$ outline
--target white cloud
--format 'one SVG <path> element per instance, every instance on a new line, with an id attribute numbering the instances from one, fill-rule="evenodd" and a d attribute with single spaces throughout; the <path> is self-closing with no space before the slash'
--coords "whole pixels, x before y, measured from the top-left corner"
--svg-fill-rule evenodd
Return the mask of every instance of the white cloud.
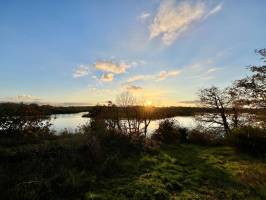
<path id="1" fill-rule="evenodd" d="M 215 72 L 221 69 L 217 67 L 212 67 L 214 68 L 210 68 L 204 73 L 206 74 L 210 74 Z"/>
<path id="2" fill-rule="evenodd" d="M 178 75 L 180 72 L 179 70 L 176 70 L 172 71 L 167 71 L 169 72 L 165 71 L 161 71 L 158 76 L 158 80 L 160 81 L 165 79 L 169 77 L 173 77 Z"/>
<path id="3" fill-rule="evenodd" d="M 151 13 L 150 13 L 146 11 L 142 12 L 142 13 L 139 17 L 141 21 L 144 21 L 151 16 Z"/>
<path id="4" fill-rule="evenodd" d="M 159 7 L 159 8 L 152 23 L 149 27 L 149 33 L 150 39 L 154 38 L 159 37 L 165 45 L 171 45 L 176 39 L 178 37 L 186 31 L 187 31 L 189 27 L 193 24 L 202 20 L 218 12 L 222 9 L 222 3 L 212 9 L 208 8 L 207 4 L 201 1 L 197 1 L 195 4 L 190 1 L 184 1 L 177 4 L 175 0 L 163 0 Z"/>
<path id="5" fill-rule="evenodd" d="M 89 71 L 89 68 L 88 67 L 84 65 L 81 65 L 77 68 L 76 68 L 73 74 L 73 77 L 76 78 L 82 77 L 88 75 Z"/>
<path id="6" fill-rule="evenodd" d="M 116 74 L 120 74 L 125 73 L 127 69 L 131 67 L 132 66 L 128 64 L 123 62 L 118 63 L 111 61 L 97 61 L 95 64 L 95 68 L 102 71 L 106 72 L 110 72 Z"/>
<path id="7" fill-rule="evenodd" d="M 116 73 L 117 74 L 122 74 L 126 73 L 129 68 L 139 66 L 146 64 L 146 62 L 142 60 L 131 61 L 123 60 L 118 61 L 112 60 L 99 60 L 94 63 L 95 64 L 89 65 L 80 65 L 75 69 L 73 73 L 73 77 L 76 78 L 82 77 L 88 75 L 90 72 L 90 70 L 94 71 L 102 71 L 103 73 L 102 77 L 99 78 L 95 75 L 92 76 L 92 78 L 99 82 L 101 82 L 112 81 Z M 96 68 L 94 70 L 90 67 Z"/>
<path id="8" fill-rule="evenodd" d="M 174 70 L 172 71 L 162 71 L 157 74 L 149 75 L 138 75 L 131 77 L 127 80 L 127 83 L 131 83 L 137 81 L 144 81 L 153 80 L 160 81 L 164 80 L 169 77 L 174 77 L 178 75 L 181 71 L 179 70 Z"/>
<path id="9" fill-rule="evenodd" d="M 206 18 L 217 13 L 222 10 L 223 6 L 222 2 L 221 4 L 219 4 L 210 11 L 205 17 Z"/>
<path id="10" fill-rule="evenodd" d="M 209 65 L 213 63 L 212 62 L 208 63 L 207 61 L 205 62 L 204 62 L 196 64 L 189 66 L 185 72 L 187 75 L 193 78 L 199 78 L 205 80 L 210 80 L 215 78 L 215 75 L 217 71 L 221 70 L 221 68 L 217 67 L 212 67 Z"/>
<path id="11" fill-rule="evenodd" d="M 138 75 L 130 77 L 127 81 L 127 83 L 135 82 L 136 81 L 149 80 L 154 79 L 154 76 L 152 75 Z"/>
<path id="12" fill-rule="evenodd" d="M 103 74 L 101 78 L 100 77 L 100 81 L 105 82 L 109 82 L 113 81 L 114 77 L 114 74 L 110 73 L 106 74 Z"/>

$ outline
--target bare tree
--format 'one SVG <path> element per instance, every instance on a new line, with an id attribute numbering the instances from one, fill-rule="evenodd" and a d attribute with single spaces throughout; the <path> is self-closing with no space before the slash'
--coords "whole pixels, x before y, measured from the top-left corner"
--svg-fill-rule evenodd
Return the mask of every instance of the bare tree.
<path id="1" fill-rule="evenodd" d="M 223 126 L 224 130 L 227 135 L 230 131 L 230 127 L 228 121 L 228 117 L 226 111 L 226 107 L 227 107 L 229 103 L 228 96 L 226 95 L 226 91 L 213 86 L 214 87 L 207 88 L 200 90 L 199 97 L 202 105 L 207 108 L 213 109 L 214 112 L 203 115 L 199 117 L 200 121 L 206 122 L 212 124 L 217 124 Z"/>
<path id="2" fill-rule="evenodd" d="M 132 119 L 133 119 L 132 114 L 133 114 L 132 112 L 134 108 L 135 105 L 136 107 L 136 99 L 131 93 L 127 92 L 122 92 L 119 96 L 118 94 L 116 101 L 118 106 L 122 108 L 125 115 L 125 120 L 127 121 L 127 125 L 124 126 L 124 129 L 130 133 L 128 134 L 132 134 L 134 132 L 136 132 L 136 126 Z"/>
<path id="3" fill-rule="evenodd" d="M 120 121 L 124 121 L 124 123 L 123 130 L 127 133 L 133 135 L 133 134 L 138 137 L 142 135 L 142 133 L 145 137 L 147 136 L 148 128 L 152 119 L 152 116 L 154 109 L 152 106 L 146 106 L 145 103 L 145 99 L 143 99 L 137 100 L 131 93 L 127 92 L 123 92 L 118 96 L 116 101 L 119 108 L 121 108 L 123 113 L 120 113 Z M 124 118 L 124 120 L 121 119 Z"/>
<path id="4" fill-rule="evenodd" d="M 241 94 L 238 89 L 238 88 L 233 85 L 233 86 L 230 87 L 226 89 L 226 93 L 228 100 L 228 106 L 230 109 L 230 118 L 232 123 L 231 124 L 233 128 L 237 128 L 240 126 L 241 126 L 247 122 L 242 118 L 241 119 L 242 114 L 242 110 L 244 106 L 243 100 Z"/>
<path id="5" fill-rule="evenodd" d="M 106 120 L 107 124 L 109 128 L 114 130 L 117 129 L 120 131 L 122 131 L 120 119 L 119 114 L 120 116 L 119 109 L 116 104 L 115 105 L 112 101 L 108 100 L 110 101 L 107 101 L 107 108 L 108 106 L 107 112 L 109 113 L 109 117 Z"/>

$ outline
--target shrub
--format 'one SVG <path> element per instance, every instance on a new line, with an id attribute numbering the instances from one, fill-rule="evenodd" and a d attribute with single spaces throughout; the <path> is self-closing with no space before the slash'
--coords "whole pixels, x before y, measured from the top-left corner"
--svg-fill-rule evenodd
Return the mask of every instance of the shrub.
<path id="1" fill-rule="evenodd" d="M 230 138 L 232 143 L 234 144 L 236 148 L 244 152 L 259 156 L 263 155 L 264 157 L 266 154 L 266 129 L 264 129 L 256 127 L 247 126 L 245 127 L 240 128 L 232 130 L 231 138 Z"/>
<path id="2" fill-rule="evenodd" d="M 199 126 L 193 129 L 188 132 L 188 142 L 193 144 L 207 146 L 219 146 L 227 144 L 227 141 L 222 131 L 218 129 L 217 130 L 213 129 L 210 130 L 205 128 L 201 126 Z"/>
<path id="3" fill-rule="evenodd" d="M 169 143 L 184 142 L 187 140 L 187 132 L 188 132 L 186 128 L 182 128 L 178 126 L 174 120 L 167 119 L 161 122 L 160 123 L 158 128 L 152 136 L 152 139 L 166 143 L 171 144 Z"/>
<path id="4" fill-rule="evenodd" d="M 213 135 L 207 132 L 201 132 L 198 130 L 195 129 L 193 130 L 189 133 L 189 142 L 194 144 L 203 145 L 209 145 L 213 142 L 214 138 Z"/>
<path id="5" fill-rule="evenodd" d="M 49 127 L 51 126 L 50 121 L 50 117 L 45 115 L 45 114 L 40 108 L 38 105 L 34 104 L 27 105 L 23 104 L 19 104 L 15 106 L 13 104 L 9 104 L 7 103 L 0 111 L 0 132 L 1 134 L 12 135 L 18 134 L 27 135 L 35 135 L 49 133 Z"/>
<path id="6" fill-rule="evenodd" d="M 141 136 L 137 136 L 133 134 L 132 135 L 128 134 L 125 134 L 121 131 L 117 129 L 109 129 L 106 125 L 106 124 L 105 120 L 99 119 L 92 119 L 90 123 L 81 127 L 79 131 L 83 134 L 88 136 L 88 140 L 96 140 L 99 142 L 103 152 L 109 152 L 117 153 L 123 155 L 127 155 L 133 153 L 138 153 L 145 149 L 145 138 Z"/>

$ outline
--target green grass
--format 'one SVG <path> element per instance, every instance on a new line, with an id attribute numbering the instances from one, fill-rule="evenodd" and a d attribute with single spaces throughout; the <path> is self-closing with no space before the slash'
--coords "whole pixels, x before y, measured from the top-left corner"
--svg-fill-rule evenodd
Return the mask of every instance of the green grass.
<path id="1" fill-rule="evenodd" d="M 266 199 L 266 163 L 258 160 L 253 159 L 247 156 L 236 154 L 231 147 L 203 147 L 191 145 L 179 145 L 175 146 L 164 146 L 157 155 L 144 155 L 137 158 L 132 158 L 123 161 L 122 165 L 125 170 L 120 176 L 101 180 L 100 183 L 101 187 L 97 190 L 86 192 L 86 199 L 159 199 L 157 200 L 171 199 L 176 200 L 181 199 L 237 199 L 241 200 L 246 199 Z"/>
<path id="2" fill-rule="evenodd" d="M 141 200 L 163 200 L 170 199 L 174 200 L 197 199 L 222 199 L 266 199 L 266 162 L 260 159 L 253 158 L 247 155 L 235 152 L 231 147 L 207 147 L 191 145 L 174 145 L 162 146 L 159 150 L 148 153 L 133 154 L 110 152 L 109 156 L 98 162 L 92 162 L 88 156 L 87 150 L 79 147 L 84 143 L 84 137 L 76 137 L 64 138 L 59 141 L 49 141 L 41 144 L 27 145 L 16 147 L 0 147 L 0 157 L 2 161 L 0 165 L 0 189 L 1 199 L 79 199 L 94 200 L 107 199 L 122 200 L 126 199 Z"/>

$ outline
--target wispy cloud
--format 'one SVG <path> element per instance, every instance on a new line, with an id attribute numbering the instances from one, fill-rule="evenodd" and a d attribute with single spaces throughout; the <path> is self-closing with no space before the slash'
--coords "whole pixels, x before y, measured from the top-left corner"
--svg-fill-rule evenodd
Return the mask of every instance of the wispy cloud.
<path id="1" fill-rule="evenodd" d="M 160 5 L 151 25 L 149 26 L 149 30 L 150 34 L 149 35 L 150 39 L 154 38 L 159 37 L 165 45 L 170 45 L 182 34 L 187 31 L 189 27 L 193 24 L 198 22 L 218 12 L 222 9 L 222 3 L 213 8 L 209 8 L 207 4 L 202 1 L 198 1 L 194 3 L 190 1 L 184 1 L 177 4 L 175 0 L 163 0 Z"/>
<path id="2" fill-rule="evenodd" d="M 222 2 L 221 4 L 219 4 L 216 6 L 211 10 L 209 12 L 205 17 L 206 18 L 217 13 L 222 10 L 223 6 Z"/>
<path id="3" fill-rule="evenodd" d="M 209 68 L 205 73 L 205 74 L 209 74 L 217 71 L 221 69 L 217 67 L 211 67 L 213 68 Z"/>
<path id="4" fill-rule="evenodd" d="M 130 83 L 138 81 L 146 81 L 150 80 L 161 81 L 167 79 L 165 78 L 173 77 L 177 76 L 182 71 L 178 70 L 173 70 L 171 71 L 160 71 L 159 73 L 150 75 L 138 75 L 130 77 L 127 81 L 127 83 Z"/>
<path id="5" fill-rule="evenodd" d="M 199 78 L 205 80 L 209 80 L 214 79 L 217 71 L 221 70 L 221 68 L 219 67 L 212 67 L 213 61 L 211 60 L 207 60 L 207 61 L 200 63 L 190 65 L 185 71 L 184 69 L 184 73 L 188 75 L 189 77 L 194 78 Z"/>
<path id="6" fill-rule="evenodd" d="M 73 77 L 76 78 L 82 77 L 88 75 L 89 73 L 89 67 L 85 65 L 81 65 L 79 66 L 74 70 Z"/>
<path id="7" fill-rule="evenodd" d="M 180 72 L 179 70 L 175 70 L 173 71 L 167 71 L 169 72 L 165 71 L 161 71 L 158 76 L 158 79 L 156 79 L 160 81 L 165 79 L 167 79 L 165 78 L 177 76 Z"/>
<path id="8" fill-rule="evenodd" d="M 137 75 L 130 77 L 127 81 L 127 83 L 131 83 L 137 81 L 143 81 L 150 80 L 154 79 L 154 76 L 152 75 Z"/>
<path id="9" fill-rule="evenodd" d="M 139 19 L 143 22 L 151 16 L 151 13 L 150 13 L 146 11 L 144 11 L 144 13 L 143 11 L 139 17 Z"/>
<path id="10" fill-rule="evenodd" d="M 101 78 L 100 77 L 100 81 L 105 82 L 109 82 L 113 81 L 114 77 L 114 74 L 110 73 L 106 73 L 108 74 L 103 74 Z"/>
<path id="11" fill-rule="evenodd" d="M 126 88 L 126 90 L 130 92 L 134 92 L 143 90 L 143 88 L 139 86 L 133 85 L 127 85 Z"/>
<path id="12" fill-rule="evenodd" d="M 208 69 L 206 70 L 208 71 L 205 71 L 199 75 L 197 76 L 200 78 L 204 80 L 208 80 L 215 79 L 215 73 L 220 70 L 222 69 L 217 67 L 212 67 Z"/>

